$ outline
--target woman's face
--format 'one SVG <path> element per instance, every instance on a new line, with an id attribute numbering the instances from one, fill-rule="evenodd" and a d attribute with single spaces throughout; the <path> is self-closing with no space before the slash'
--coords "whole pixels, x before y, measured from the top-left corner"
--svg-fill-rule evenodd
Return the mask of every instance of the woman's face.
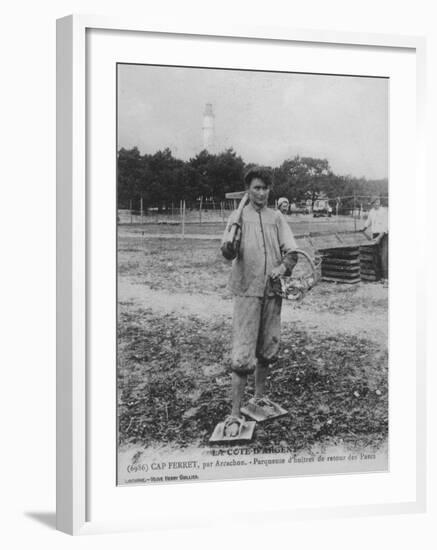
<path id="1" fill-rule="evenodd" d="M 289 203 L 287 202 L 282 202 L 279 208 L 282 214 L 286 214 L 288 213 Z"/>
<path id="2" fill-rule="evenodd" d="M 248 189 L 249 199 L 253 205 L 259 208 L 265 206 L 267 203 L 269 192 L 269 188 L 262 180 L 258 178 L 253 178 Z"/>

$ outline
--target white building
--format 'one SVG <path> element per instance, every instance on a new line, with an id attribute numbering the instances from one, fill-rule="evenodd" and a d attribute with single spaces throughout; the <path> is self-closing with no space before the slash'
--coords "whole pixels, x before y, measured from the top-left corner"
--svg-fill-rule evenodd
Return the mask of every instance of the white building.
<path id="1" fill-rule="evenodd" d="M 203 123 L 202 127 L 203 137 L 203 149 L 204 149 L 210 152 L 214 152 L 215 142 L 215 119 L 211 103 L 207 103 L 205 106 L 205 110 L 203 116 Z"/>

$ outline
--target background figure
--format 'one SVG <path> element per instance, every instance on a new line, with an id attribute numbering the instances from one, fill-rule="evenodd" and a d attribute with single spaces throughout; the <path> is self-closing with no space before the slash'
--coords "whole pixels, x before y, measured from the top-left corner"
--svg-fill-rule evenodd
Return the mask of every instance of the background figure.
<path id="1" fill-rule="evenodd" d="M 286 197 L 282 197 L 278 199 L 277 205 L 278 209 L 283 215 L 287 215 L 289 210 L 289 202 L 287 198 Z"/>
<path id="2" fill-rule="evenodd" d="M 388 209 L 381 206 L 381 202 L 379 197 L 376 196 L 372 198 L 371 206 L 372 206 L 362 231 L 365 231 L 370 228 L 372 239 L 375 239 L 378 250 L 378 260 L 377 273 L 378 279 L 381 279 L 383 283 L 386 283 L 388 279 Z"/>

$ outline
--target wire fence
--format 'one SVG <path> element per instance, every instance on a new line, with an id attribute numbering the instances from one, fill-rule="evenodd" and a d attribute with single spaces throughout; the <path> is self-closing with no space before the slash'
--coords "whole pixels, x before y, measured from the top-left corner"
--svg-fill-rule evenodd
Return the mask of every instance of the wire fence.
<path id="1" fill-rule="evenodd" d="M 117 222 L 121 225 L 132 225 L 143 226 L 144 233 L 180 233 L 184 235 L 189 233 L 210 234 L 220 233 L 224 228 L 230 215 L 238 206 L 238 199 L 228 199 L 221 201 L 170 201 L 145 207 L 143 200 L 129 200 L 129 208 L 118 208 Z M 371 195 L 349 195 L 335 198 L 323 198 L 291 205 L 285 215 L 295 234 L 313 234 L 319 232 L 347 232 L 360 230 L 371 207 Z M 381 196 L 381 202 L 383 206 L 388 206 L 388 196 Z M 278 203 L 271 201 L 269 207 L 276 208 Z"/>

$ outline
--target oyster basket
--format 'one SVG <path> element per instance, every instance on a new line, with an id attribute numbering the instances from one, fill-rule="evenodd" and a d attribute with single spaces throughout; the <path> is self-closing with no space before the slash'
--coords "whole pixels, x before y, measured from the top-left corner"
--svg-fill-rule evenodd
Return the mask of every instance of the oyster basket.
<path id="1" fill-rule="evenodd" d="M 311 255 L 307 252 L 301 249 L 297 249 L 296 252 L 298 255 L 298 263 L 290 276 L 284 276 L 279 279 L 279 284 L 274 291 L 285 299 L 293 301 L 300 301 L 321 279 L 321 273 L 322 257 L 318 254 Z"/>

